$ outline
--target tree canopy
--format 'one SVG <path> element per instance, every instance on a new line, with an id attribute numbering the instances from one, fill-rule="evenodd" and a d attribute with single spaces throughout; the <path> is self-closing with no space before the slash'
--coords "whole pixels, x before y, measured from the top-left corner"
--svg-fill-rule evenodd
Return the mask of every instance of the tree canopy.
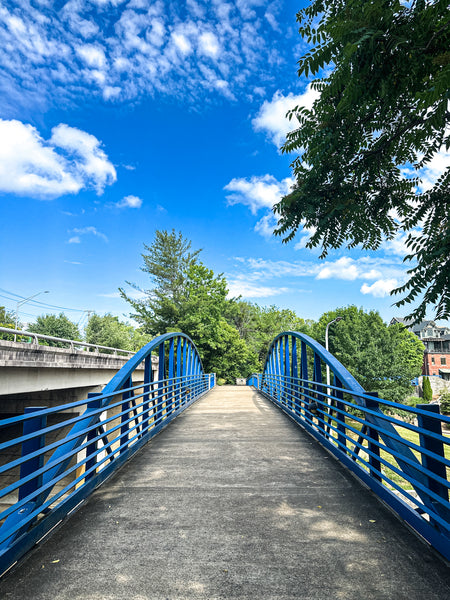
<path id="1" fill-rule="evenodd" d="M 408 4 L 395 0 L 314 0 L 297 15 L 302 37 L 314 47 L 299 60 L 299 75 L 325 74 L 310 85 L 320 93 L 311 110 L 297 106 L 288 116 L 298 122 L 298 128 L 287 135 L 282 151 L 299 153 L 291 165 L 296 181 L 293 190 L 274 207 L 278 220 L 277 234 L 289 242 L 302 225 L 313 231 L 307 247 L 321 246 L 323 258 L 331 248 L 360 246 L 364 249 L 378 249 L 384 239 L 392 239 L 398 231 L 408 232 L 408 281 L 392 292 L 404 294 L 395 304 L 416 303 L 409 317 L 418 321 L 424 319 L 427 308 L 435 308 L 435 318 L 448 318 L 450 314 L 450 166 L 427 186 L 421 179 L 421 169 L 430 165 L 440 152 L 450 148 L 449 110 L 450 86 L 450 14 L 447 0 L 416 0 Z M 415 176 L 406 176 L 408 170 Z"/>
<path id="2" fill-rule="evenodd" d="M 329 329 L 329 350 L 350 372 L 368 392 L 379 392 L 379 396 L 391 401 L 401 402 L 414 390 L 410 381 L 421 373 L 424 347 L 421 341 L 401 324 L 386 325 L 377 311 L 366 311 L 353 305 L 324 313 L 313 327 L 313 337 L 325 346 L 325 326 L 337 317 L 342 317 L 341 321 L 333 324 Z"/>
<path id="3" fill-rule="evenodd" d="M 94 313 L 90 318 L 86 329 L 85 336 L 86 342 L 119 349 L 134 351 L 138 350 L 152 339 L 151 337 L 143 334 L 132 326 L 120 321 L 119 318 L 108 313 L 102 316 L 98 315 Z"/>
<path id="4" fill-rule="evenodd" d="M 14 313 L 10 311 L 3 306 L 0 306 L 0 326 L 6 328 L 15 329 L 15 317 Z M 3 333 L 0 333 L 0 339 L 5 340 L 12 341 L 14 338 L 14 336 Z"/>
<path id="5" fill-rule="evenodd" d="M 71 321 L 62 312 L 58 315 L 50 314 L 38 316 L 36 322 L 28 327 L 28 331 L 40 334 L 71 340 L 81 340 L 81 335 L 77 325 Z M 40 344 L 58 347 L 64 347 L 67 345 L 62 342 L 50 341 L 41 340 Z"/>

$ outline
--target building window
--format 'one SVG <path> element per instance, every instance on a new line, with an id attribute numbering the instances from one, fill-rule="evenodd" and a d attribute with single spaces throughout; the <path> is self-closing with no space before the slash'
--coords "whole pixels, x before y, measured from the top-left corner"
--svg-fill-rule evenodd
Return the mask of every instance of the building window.
<path id="1" fill-rule="evenodd" d="M 446 358 L 445 356 L 441 356 L 441 365 L 446 365 Z"/>
<path id="2" fill-rule="evenodd" d="M 434 365 L 435 363 L 435 358 L 433 355 L 431 358 L 431 364 Z"/>

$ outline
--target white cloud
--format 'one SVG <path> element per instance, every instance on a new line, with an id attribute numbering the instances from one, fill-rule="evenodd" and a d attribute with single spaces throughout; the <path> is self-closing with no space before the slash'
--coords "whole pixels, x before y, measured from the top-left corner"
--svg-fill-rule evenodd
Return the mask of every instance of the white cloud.
<path id="1" fill-rule="evenodd" d="M 254 230 L 258 233 L 264 237 L 268 239 L 272 238 L 274 230 L 277 225 L 277 219 L 273 213 L 269 213 L 260 219 L 256 224 Z"/>
<path id="2" fill-rule="evenodd" d="M 74 236 L 69 239 L 67 243 L 73 244 L 77 244 L 81 243 L 80 237 L 78 236 Z"/>
<path id="3" fill-rule="evenodd" d="M 138 197 L 133 195 L 129 195 L 125 197 L 121 200 L 122 201 L 117 202 L 115 206 L 119 208 L 139 208 L 142 206 L 143 200 Z"/>
<path id="4" fill-rule="evenodd" d="M 61 148 L 67 151 L 68 153 L 80 157 L 74 160 L 74 165 L 78 172 L 83 178 L 86 184 L 89 182 L 96 189 L 99 194 L 103 191 L 104 187 L 116 181 L 116 170 L 105 153 L 100 147 L 101 143 L 95 136 L 76 128 L 64 124 L 60 124 L 52 130 L 52 137 L 50 141 L 54 146 Z"/>
<path id="5" fill-rule="evenodd" d="M 19 0 L 0 7 L 0 86 L 10 97 L 2 103 L 11 105 L 13 97 L 19 97 L 29 104 L 37 98 L 55 104 L 62 98 L 84 98 L 86 94 L 101 97 L 106 101 L 124 102 L 148 95 L 176 95 L 196 104 L 208 92 L 225 95 L 228 99 L 247 98 L 256 75 L 259 87 L 273 84 L 273 74 L 266 65 L 281 64 L 280 50 L 286 49 L 286 30 L 275 16 L 275 4 L 269 0 L 227 2 L 218 0 L 212 2 L 145 0 L 67 0 L 61 6 L 45 1 L 34 3 Z M 226 81 L 227 87 L 211 86 L 211 81 Z M 214 77 L 208 74 L 208 68 L 212 69 Z"/>
<path id="6" fill-rule="evenodd" d="M 215 34 L 211 32 L 204 32 L 199 37 L 199 48 L 201 53 L 214 59 L 218 56 L 220 49 L 219 41 Z"/>
<path id="7" fill-rule="evenodd" d="M 418 187 L 420 192 L 426 191 L 432 188 L 441 175 L 450 167 L 450 151 L 446 151 L 443 147 L 440 151 L 436 153 L 423 169 L 416 172 L 415 175 L 421 177 L 421 182 Z"/>
<path id="8" fill-rule="evenodd" d="M 88 67 L 102 68 L 105 66 L 106 62 L 105 54 L 102 48 L 97 47 L 93 45 L 85 45 L 77 48 L 76 52 L 82 59 Z"/>
<path id="9" fill-rule="evenodd" d="M 406 241 L 409 235 L 403 231 L 399 231 L 395 237 L 391 240 L 387 240 L 382 243 L 382 248 L 385 252 L 403 257 L 410 252 L 410 251 L 406 245 Z"/>
<path id="10" fill-rule="evenodd" d="M 243 204 L 249 207 L 252 213 L 256 214 L 259 209 L 264 208 L 272 209 L 273 205 L 281 200 L 282 196 L 288 194 L 293 183 L 293 179 L 288 177 L 280 182 L 271 175 L 266 174 L 262 176 L 254 176 L 249 179 L 243 178 L 234 178 L 223 188 L 233 193 L 225 197 L 230 205 L 238 204 Z"/>
<path id="11" fill-rule="evenodd" d="M 76 238 L 71 238 L 68 243 L 80 243 L 81 241 L 79 236 L 88 235 L 93 235 L 100 238 L 105 242 L 108 242 L 108 239 L 106 235 L 98 230 L 93 226 L 89 226 L 82 228 L 74 228 L 71 232 L 77 234 Z M 75 242 L 70 240 L 78 240 Z"/>
<path id="12" fill-rule="evenodd" d="M 84 131 L 61 124 L 54 128 L 50 140 L 45 141 L 34 127 L 16 120 L 0 120 L 0 191 L 22 195 L 27 195 L 44 198 L 54 198 L 66 194 L 78 193 L 82 189 L 94 187 L 99 194 L 103 192 L 105 186 L 112 183 L 117 179 L 114 167 L 100 146 L 99 140 Z"/>
<path id="13" fill-rule="evenodd" d="M 300 240 L 295 244 L 294 249 L 296 250 L 300 250 L 306 248 L 306 245 L 310 239 L 314 234 L 317 228 L 313 227 L 308 228 L 303 226 L 301 230 L 296 234 L 300 236 Z"/>
<path id="14" fill-rule="evenodd" d="M 370 294 L 376 297 L 382 298 L 390 294 L 391 291 L 399 285 L 398 279 L 392 278 L 390 279 L 380 279 L 376 281 L 371 285 L 364 283 L 360 290 L 364 295 Z"/>
<path id="15" fill-rule="evenodd" d="M 186 55 L 192 52 L 192 45 L 184 34 L 180 33 L 175 33 L 175 31 L 172 35 L 172 39 L 174 44 L 179 51 L 184 55 Z"/>
<path id="16" fill-rule="evenodd" d="M 309 84 L 304 94 L 296 95 L 290 93 L 285 97 L 279 90 L 275 93 L 271 101 L 265 101 L 256 116 L 252 121 L 253 127 L 255 131 L 261 131 L 265 132 L 271 141 L 279 148 L 284 143 L 287 133 L 294 130 L 298 127 L 298 123 L 295 118 L 289 121 L 286 117 L 287 112 L 297 106 L 304 106 L 310 110 L 315 99 L 319 98 L 319 93 L 312 89 Z"/>

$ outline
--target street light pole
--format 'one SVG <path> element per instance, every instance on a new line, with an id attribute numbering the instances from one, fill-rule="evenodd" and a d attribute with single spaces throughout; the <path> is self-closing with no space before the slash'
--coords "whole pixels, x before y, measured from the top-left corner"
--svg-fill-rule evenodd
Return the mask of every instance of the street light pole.
<path id="1" fill-rule="evenodd" d="M 18 310 L 20 306 L 21 306 L 30 300 L 41 294 L 49 293 L 49 291 L 41 291 L 19 302 L 18 300 L 16 307 L 15 328 L 17 331 L 18 321 Z M 17 337 L 14 333 L 14 340 L 15 342 Z"/>
<path id="2" fill-rule="evenodd" d="M 328 343 L 328 333 L 329 327 L 330 325 L 343 319 L 343 317 L 336 317 L 335 319 L 330 322 L 326 325 L 325 340 L 325 347 L 327 351 L 329 350 Z M 326 366 L 327 392 L 327 403 L 330 404 L 330 397 L 329 399 L 330 391 L 330 370 L 328 364 Z"/>

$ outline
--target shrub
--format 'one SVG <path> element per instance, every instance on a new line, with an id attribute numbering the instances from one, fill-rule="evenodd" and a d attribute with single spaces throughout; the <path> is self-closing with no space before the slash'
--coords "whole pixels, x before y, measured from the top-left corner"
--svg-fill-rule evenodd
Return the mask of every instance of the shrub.
<path id="1" fill-rule="evenodd" d="M 440 398 L 440 405 L 441 413 L 444 414 L 449 415 L 450 413 L 450 392 L 445 392 L 447 393 L 442 394 Z"/>

